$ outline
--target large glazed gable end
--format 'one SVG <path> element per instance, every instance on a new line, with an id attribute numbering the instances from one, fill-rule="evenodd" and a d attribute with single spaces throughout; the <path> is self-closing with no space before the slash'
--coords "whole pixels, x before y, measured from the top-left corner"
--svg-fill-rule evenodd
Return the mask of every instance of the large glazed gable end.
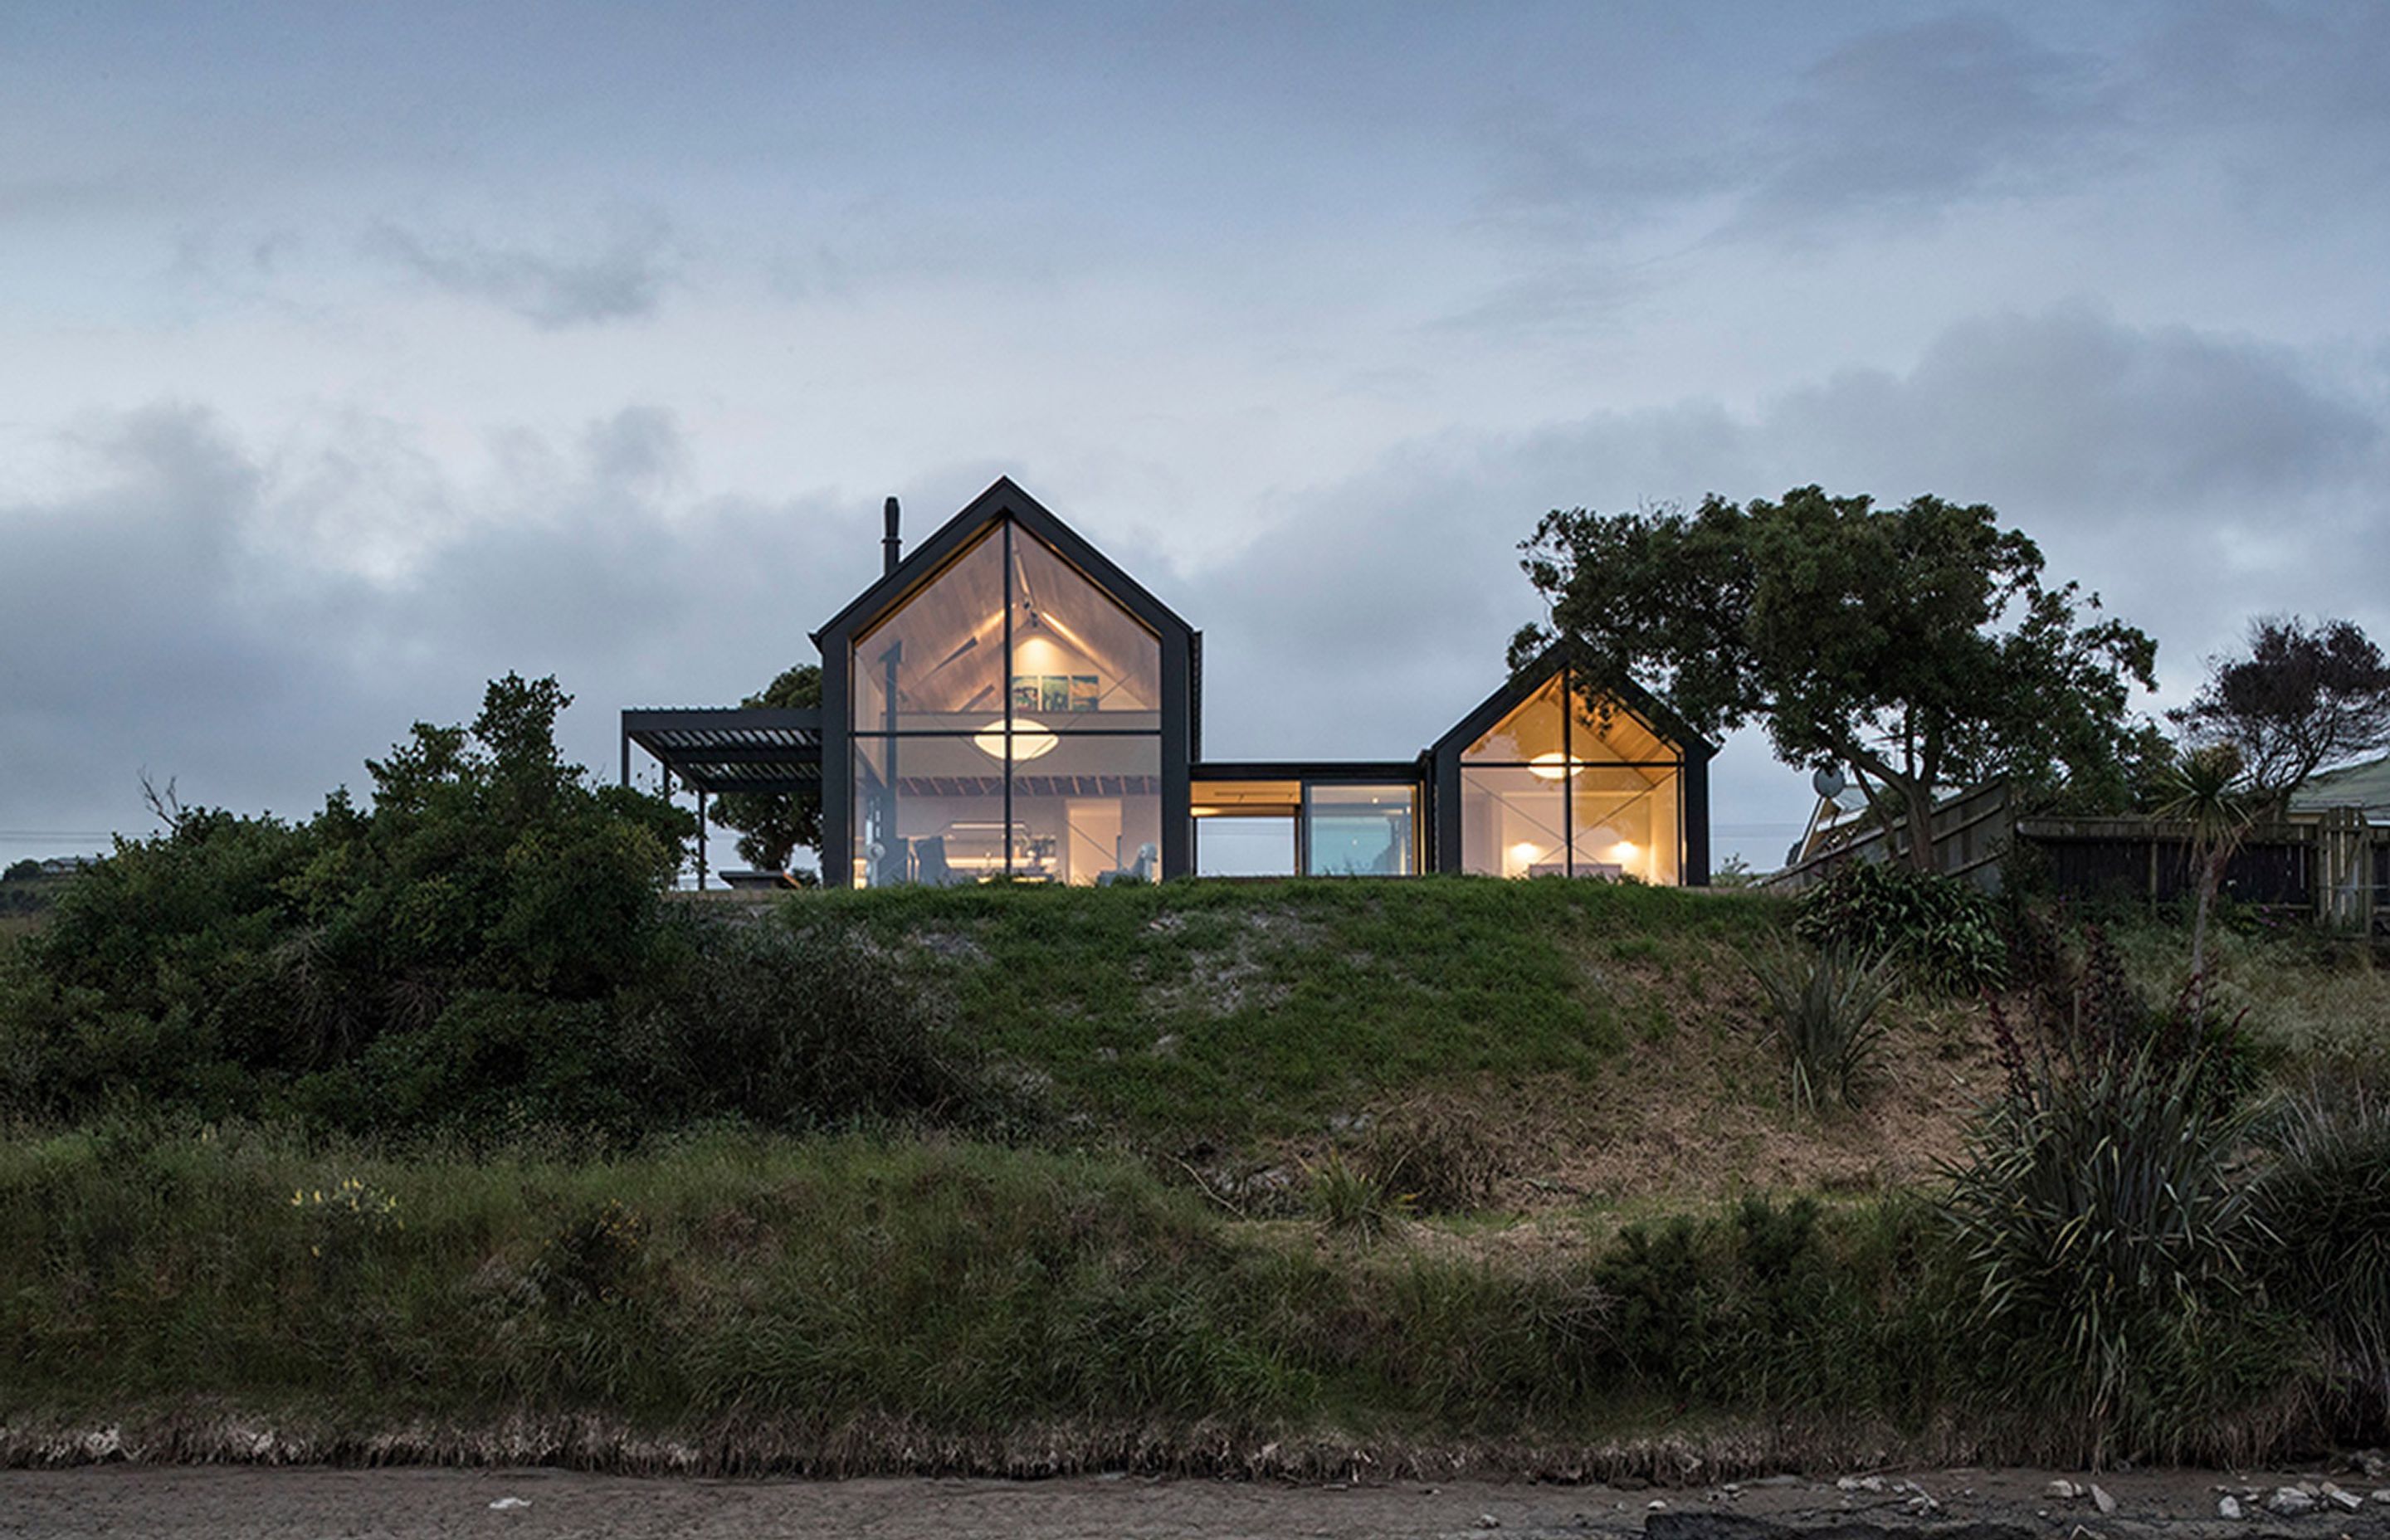
<path id="1" fill-rule="evenodd" d="M 1444 735 L 1428 752 L 1435 827 L 1435 864 L 1439 869 L 1512 877 L 1562 876 L 1623 878 L 1667 885 L 1706 886 L 1708 880 L 1707 768 L 1715 749 L 1651 693 L 1587 667 L 1577 649 L 1561 641 L 1522 668 Z"/>
<path id="2" fill-rule="evenodd" d="M 827 658 L 832 647 L 848 643 L 893 610 L 994 525 L 1008 518 L 1155 633 L 1193 634 L 1187 622 L 1007 476 L 996 481 L 916 547 L 897 567 L 866 589 L 812 635 Z"/>
<path id="3" fill-rule="evenodd" d="M 1554 643 L 1498 687 L 1434 743 L 1428 751 L 1435 757 L 1461 755 L 1546 687 L 1565 669 L 1573 669 L 1587 688 L 1580 692 L 1610 698 L 1652 735 L 1686 757 L 1706 759 L 1715 754 L 1718 747 L 1695 731 L 1664 700 L 1627 680 L 1616 679 L 1587 667 L 1578 649 L 1564 639 Z"/>
<path id="4" fill-rule="evenodd" d="M 1194 733 L 1191 679 L 1194 634 L 1185 622 L 1009 479 L 997 481 L 816 633 L 823 656 L 825 879 L 834 885 L 936 884 L 1000 878 L 1079 884 L 1155 879 L 1189 871 L 1189 767 Z"/>

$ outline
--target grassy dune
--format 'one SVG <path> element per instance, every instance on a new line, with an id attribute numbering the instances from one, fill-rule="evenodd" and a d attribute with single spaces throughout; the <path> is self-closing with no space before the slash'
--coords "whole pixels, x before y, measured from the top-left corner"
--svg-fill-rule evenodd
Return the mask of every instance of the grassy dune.
<path id="1" fill-rule="evenodd" d="M 975 890 L 797 896 L 752 922 L 853 931 L 950 1006 L 959 1033 L 1032 1110 L 1002 1144 L 912 1130 L 800 1138 L 701 1129 L 638 1145 L 344 1143 L 268 1127 L 112 1122 L 0 1136 L 0 1460 L 77 1457 L 76 1430 L 117 1424 L 151 1452 L 192 1457 L 554 1458 L 629 1468 L 1034 1471 L 1124 1465 L 1185 1469 L 1453 1469 L 1681 1475 L 1688 1452 L 1723 1471 L 1889 1457 L 2082 1459 L 2095 1444 L 2006 1398 L 2016 1362 L 2049 1362 L 2047 1343 L 1992 1345 L 1965 1329 L 1968 1274 L 1931 1199 L 1996 1078 L 1981 1006 L 1919 994 L 1895 999 L 1879 1078 L 1860 1109 L 1818 1116 L 1796 1111 L 1743 958 L 1783 939 L 1789 906 L 1760 895 L 1445 879 L 1069 892 Z M 2245 1460 L 2310 1447 L 2347 1414 L 2300 1318 L 2253 1294 L 2213 1368 L 2132 1433 L 2141 1454 Z M 2378 1072 L 2390 1033 L 2390 972 L 2299 936 L 2224 939 L 2220 980 L 2278 1085 Z M 1486 1178 L 1455 1212 L 1412 1216 L 1373 1244 L 1308 1216 L 1319 1172 L 1383 1159 L 1397 1135 Z M 2152 994 L 2175 987 L 2180 931 L 2136 919 L 2118 930 L 2129 966 Z"/>

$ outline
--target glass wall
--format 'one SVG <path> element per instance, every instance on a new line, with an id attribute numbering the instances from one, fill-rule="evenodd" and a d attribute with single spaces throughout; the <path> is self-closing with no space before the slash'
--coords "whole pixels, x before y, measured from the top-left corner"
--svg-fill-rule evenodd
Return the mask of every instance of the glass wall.
<path id="1" fill-rule="evenodd" d="M 1296 819 L 1292 816 L 1271 816 L 1227 814 L 1208 815 L 1195 821 L 1195 871 L 1202 877 L 1291 877 L 1296 873 Z"/>
<path id="2" fill-rule="evenodd" d="M 1290 877 L 1297 874 L 1297 831 L 1304 789 L 1297 780 L 1199 780 L 1191 786 L 1191 807 L 1195 829 L 1194 872 L 1205 877 Z"/>
<path id="3" fill-rule="evenodd" d="M 996 878 L 1083 884 L 1158 879 L 1161 839 L 1160 643 L 1154 634 L 1035 538 L 1008 520 L 997 522 L 853 646 L 854 879 L 856 886 L 961 883 Z"/>
<path id="4" fill-rule="evenodd" d="M 1460 823 L 1464 870 L 1510 877 L 1561 875 L 1621 878 L 1670 885 L 1679 881 L 1681 847 L 1681 754 L 1631 712 L 1562 670 L 1462 753 Z"/>
<path id="5" fill-rule="evenodd" d="M 1351 785 L 1308 782 L 1304 805 L 1306 871 L 1311 875 L 1410 876 L 1416 872 L 1416 788 L 1410 784 Z"/>
<path id="6" fill-rule="evenodd" d="M 854 646 L 851 725 L 856 733 L 976 732 L 992 725 L 1001 732 L 1005 707 L 1004 532 L 993 529 Z"/>

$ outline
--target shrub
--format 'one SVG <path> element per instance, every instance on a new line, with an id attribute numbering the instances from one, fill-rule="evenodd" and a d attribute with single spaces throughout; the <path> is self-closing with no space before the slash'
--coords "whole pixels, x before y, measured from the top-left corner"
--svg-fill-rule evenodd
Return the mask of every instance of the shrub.
<path id="1" fill-rule="evenodd" d="M 1771 1020 L 1786 1048 L 1792 1071 L 1794 1104 L 1813 1112 L 1830 1099 L 1854 1107 L 1882 1043 L 1883 1029 L 1871 1019 L 1896 986 L 1896 976 L 1889 957 L 1865 963 L 1837 943 L 1805 956 L 1786 950 L 1771 959 L 1752 958 L 1749 965 L 1767 997 Z"/>
<path id="2" fill-rule="evenodd" d="M 305 824 L 179 808 L 165 834 L 120 846 L 68 885 L 53 920 L 0 975 L 0 1113 L 83 1116 L 110 1104 L 211 1117 L 295 1115 L 316 1127 L 405 1136 L 437 1129 L 500 1142 L 535 1129 L 585 1131 L 612 1140 L 725 1116 L 778 1128 L 875 1119 L 977 1117 L 992 1109 L 943 1011 L 860 940 L 668 915 L 658 892 L 675 870 L 688 818 L 657 799 L 592 784 L 554 749 L 555 716 L 570 699 L 550 680 L 494 682 L 471 728 L 420 725 L 372 770 L 377 790 L 369 810 L 337 793 Z"/>
<path id="3" fill-rule="evenodd" d="M 528 1274 L 545 1300 L 555 1305 L 611 1304 L 623 1301 L 633 1286 L 646 1252 L 649 1226 L 645 1218 L 615 1198 L 585 1209 L 546 1239 Z"/>
<path id="4" fill-rule="evenodd" d="M 1970 882 L 1891 863 L 1852 861 L 1801 896 L 1794 924 L 1796 934 L 1820 947 L 1839 946 L 1858 956 L 1895 958 L 1917 976 L 1947 991 L 1971 992 L 1998 982 L 2008 969 L 1996 901 Z"/>
<path id="5" fill-rule="evenodd" d="M 1591 1268 L 1590 1286 L 1607 1302 L 1604 1358 L 1643 1384 L 1676 1400 L 1732 1407 L 1804 1405 L 1891 1411 L 1906 1401 L 1930 1402 L 1949 1334 L 1911 1323 L 1937 1300 L 1927 1232 L 1914 1205 L 1888 1203 L 1831 1216 L 1812 1199 L 1781 1204 L 1754 1194 L 1712 1217 L 1677 1216 L 1660 1224 L 1625 1226 Z"/>
<path id="6" fill-rule="evenodd" d="M 829 927 L 748 923 L 698 916 L 682 920 L 675 931 L 677 960 L 657 983 L 627 1002 L 626 1060 L 643 1105 L 668 1123 L 736 1116 L 764 1127 L 803 1128 L 866 1121 L 930 1121 L 986 1126 L 1026 1119 L 1028 1107 L 998 1097 L 941 998 L 921 989 L 889 956 L 855 934 Z"/>
<path id="7" fill-rule="evenodd" d="M 386 1237 L 405 1227 L 396 1197 L 353 1175 L 340 1180 L 330 1187 L 300 1187 L 293 1192 L 289 1204 L 300 1213 L 307 1234 L 307 1245 L 322 1278 L 331 1279 L 353 1271 Z"/>

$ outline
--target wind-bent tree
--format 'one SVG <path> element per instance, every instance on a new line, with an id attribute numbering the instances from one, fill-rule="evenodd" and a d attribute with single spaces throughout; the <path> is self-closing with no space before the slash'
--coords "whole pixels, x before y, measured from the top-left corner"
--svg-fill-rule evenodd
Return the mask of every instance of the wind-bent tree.
<path id="1" fill-rule="evenodd" d="M 2194 745 L 2229 747 L 2239 758 L 2253 798 L 2279 817 L 2293 793 L 2319 769 L 2390 746 L 2390 661 L 2354 622 L 2334 620 L 2310 625 L 2295 617 L 2262 619 L 2252 623 L 2246 657 L 2211 659 L 2206 685 L 2191 704 L 2169 714 Z"/>
<path id="2" fill-rule="evenodd" d="M 821 838 L 819 793 L 737 792 L 721 794 L 713 802 L 709 815 L 715 825 L 740 833 L 737 845 L 740 857 L 756 869 L 774 872 L 785 870 L 797 847 L 817 848 Z M 783 671 L 762 692 L 743 698 L 745 707 L 816 708 L 821 704 L 821 671 L 817 664 L 801 663 Z"/>
<path id="3" fill-rule="evenodd" d="M 2096 800 L 2119 793 L 2153 735 L 2128 712 L 2132 686 L 2153 689 L 2154 642 L 2137 628 L 2096 615 L 2100 601 L 2075 584 L 2045 586 L 2041 551 L 2023 532 L 1999 529 L 1993 508 L 1921 496 L 1899 507 L 1877 508 L 1868 496 L 1834 497 L 1812 485 L 1743 506 L 1711 495 L 1690 515 L 1673 509 L 1608 515 L 1579 509 L 1548 513 L 1523 547 L 1525 571 L 1550 606 L 1551 627 L 1586 649 L 1589 662 L 1664 694 L 1692 726 L 1711 737 L 1760 720 L 1780 759 L 1801 767 L 1847 766 L 1871 798 L 1889 795 L 1902 811 L 1909 859 L 1922 870 L 1934 868 L 1930 813 L 1935 788 L 2007 773 L 2034 787 L 2065 786 Z M 1514 667 L 1549 641 L 1549 632 L 1531 625 L 1511 644 Z"/>

